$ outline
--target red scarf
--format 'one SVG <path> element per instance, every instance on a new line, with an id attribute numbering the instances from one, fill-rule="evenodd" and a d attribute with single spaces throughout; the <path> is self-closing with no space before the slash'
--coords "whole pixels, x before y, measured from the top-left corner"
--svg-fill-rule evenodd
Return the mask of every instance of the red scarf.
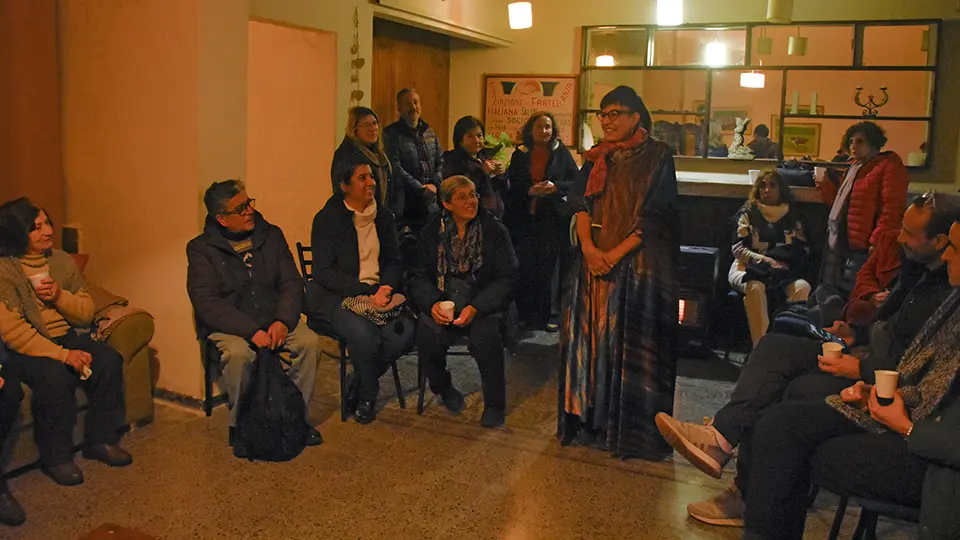
<path id="1" fill-rule="evenodd" d="M 585 196 L 590 197 L 602 193 L 605 188 L 608 168 L 606 158 L 610 151 L 637 148 L 646 142 L 648 138 L 648 131 L 642 127 L 638 127 L 634 133 L 629 139 L 614 143 L 603 141 L 583 154 L 585 160 L 595 163 L 588 178 Z"/>

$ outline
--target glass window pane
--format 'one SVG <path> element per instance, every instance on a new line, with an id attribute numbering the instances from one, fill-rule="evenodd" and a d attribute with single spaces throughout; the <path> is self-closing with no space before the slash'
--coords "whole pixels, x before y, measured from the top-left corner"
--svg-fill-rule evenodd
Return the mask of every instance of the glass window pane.
<path id="1" fill-rule="evenodd" d="M 626 29 L 600 28 L 589 30 L 587 35 L 586 56 L 586 65 L 609 67 L 613 65 L 637 67 L 646 65 L 648 41 L 647 29 Z"/>
<path id="2" fill-rule="evenodd" d="M 697 156 L 701 155 L 703 139 L 703 125 L 694 115 L 682 115 L 662 114 L 652 113 L 653 126 L 652 133 L 653 137 L 666 143 L 672 147 L 677 155 L 686 156 Z"/>
<path id="3" fill-rule="evenodd" d="M 752 29 L 751 47 L 752 51 L 751 61 L 754 66 L 764 65 L 771 66 L 853 66 L 853 54 L 854 32 L 853 26 L 759 26 Z M 790 54 L 790 43 L 792 37 L 794 41 L 794 54 Z M 802 38 L 798 41 L 806 47 L 797 47 L 797 38 Z"/>
<path id="4" fill-rule="evenodd" d="M 864 66 L 926 66 L 935 64 L 935 54 L 936 42 L 935 27 L 931 25 L 901 26 L 889 26 L 872 25 L 864 27 L 864 41 L 863 62 Z"/>
<path id="5" fill-rule="evenodd" d="M 847 129 L 858 121 L 838 119 L 797 119 L 787 118 L 784 128 L 783 152 L 785 158 L 808 156 L 825 160 L 833 159 L 837 154 Z M 925 153 L 929 130 L 929 122 L 921 121 L 885 121 L 881 119 L 875 122 L 885 130 L 888 141 L 883 150 L 895 151 L 907 165 L 923 166 L 926 157 Z M 779 139 L 779 117 L 775 115 L 771 121 L 774 140 Z"/>
<path id="6" fill-rule="evenodd" d="M 649 110 L 680 111 L 695 111 L 693 107 L 697 101 L 702 103 L 706 94 L 706 72 L 697 70 L 665 70 L 661 71 L 623 70 L 591 70 L 584 73 L 582 108 L 599 109 L 603 96 L 620 84 L 632 87 L 643 99 Z"/>
<path id="7" fill-rule="evenodd" d="M 741 29 L 705 30 L 693 29 L 671 30 L 656 30 L 654 34 L 654 66 L 683 66 L 704 65 L 717 66 L 740 65 L 745 64 L 746 30 Z"/>
<path id="8" fill-rule="evenodd" d="M 790 112 L 795 92 L 801 105 L 809 105 L 812 99 L 812 93 L 817 92 L 817 104 L 822 107 L 820 114 L 833 115 L 863 115 L 864 107 L 855 103 L 856 87 L 863 87 L 860 99 L 861 103 L 867 103 L 871 94 L 876 102 L 883 102 L 882 86 L 886 86 L 889 99 L 887 103 L 878 109 L 880 117 L 889 116 L 926 117 L 932 114 L 932 95 L 934 84 L 934 74 L 930 72 L 895 71 L 795 71 L 789 73 L 786 109 Z M 809 111 L 801 109 L 798 113 L 803 114 Z"/>
<path id="9" fill-rule="evenodd" d="M 711 147 L 718 148 L 712 153 L 719 154 L 719 144 L 721 140 L 726 147 L 732 145 L 737 118 L 750 117 L 751 123 L 747 129 L 745 143 L 750 143 L 758 126 L 764 125 L 771 132 L 770 120 L 773 115 L 779 114 L 782 95 L 783 75 L 782 71 L 764 71 L 746 72 L 730 70 L 713 71 L 713 79 L 711 96 L 712 102 L 710 129 Z M 764 88 L 748 88 L 741 85 L 741 75 L 745 73 L 754 77 L 762 74 L 764 81 Z M 770 155 L 763 158 L 776 159 L 777 155 Z"/>

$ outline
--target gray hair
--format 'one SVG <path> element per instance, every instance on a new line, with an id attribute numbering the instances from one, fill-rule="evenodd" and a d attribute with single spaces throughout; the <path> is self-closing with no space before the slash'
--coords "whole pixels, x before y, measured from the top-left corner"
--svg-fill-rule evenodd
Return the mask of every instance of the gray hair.
<path id="1" fill-rule="evenodd" d="M 210 185 L 205 192 L 203 199 L 209 216 L 213 217 L 226 211 L 226 205 L 229 200 L 241 192 L 245 190 L 245 185 L 241 180 L 235 179 L 229 179 L 221 182 L 215 182 Z"/>
<path id="2" fill-rule="evenodd" d="M 451 203 L 454 194 L 460 189 L 466 187 L 470 187 L 475 189 L 475 184 L 468 177 L 461 175 L 456 175 L 448 178 L 443 181 L 440 187 L 440 195 L 442 202 Z"/>

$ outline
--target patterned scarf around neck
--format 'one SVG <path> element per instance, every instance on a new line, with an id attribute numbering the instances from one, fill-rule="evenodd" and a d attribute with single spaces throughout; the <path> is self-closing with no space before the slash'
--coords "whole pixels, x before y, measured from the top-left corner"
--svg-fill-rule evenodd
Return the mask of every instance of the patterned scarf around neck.
<path id="1" fill-rule="evenodd" d="M 603 141 L 583 154 L 585 160 L 595 163 L 589 176 L 584 196 L 589 197 L 600 194 L 605 190 L 608 167 L 606 161 L 607 155 L 616 150 L 637 148 L 646 142 L 648 138 L 648 131 L 639 125 L 633 135 L 628 139 L 614 143 L 607 141 Z"/>
<path id="2" fill-rule="evenodd" d="M 348 134 L 347 137 L 372 165 L 376 169 L 380 169 L 372 171 L 376 174 L 378 184 L 384 184 L 380 188 L 380 203 L 386 207 L 387 201 L 388 190 L 386 185 L 392 172 L 392 166 L 383 148 L 382 144 L 378 142 L 372 150 L 368 145 L 358 138 Z M 386 170 L 386 174 L 382 173 Z"/>
<path id="3" fill-rule="evenodd" d="M 452 271 L 461 275 L 475 276 L 483 264 L 482 246 L 483 240 L 479 216 L 469 223 L 463 239 L 459 237 L 457 226 L 451 213 L 444 210 L 440 225 L 440 240 L 438 248 L 437 273 L 437 286 L 439 290 L 445 291 L 447 272 Z"/>

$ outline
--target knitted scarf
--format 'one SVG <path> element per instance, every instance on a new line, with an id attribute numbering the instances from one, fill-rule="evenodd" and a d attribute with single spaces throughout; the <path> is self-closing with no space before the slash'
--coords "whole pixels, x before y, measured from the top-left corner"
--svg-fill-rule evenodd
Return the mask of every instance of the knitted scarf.
<path id="1" fill-rule="evenodd" d="M 16 257 L 2 257 L 0 261 L 0 303 L 4 304 L 9 311 L 19 314 L 35 329 L 42 335 L 50 339 L 40 309 L 37 304 L 32 286 L 22 271 L 20 259 Z M 57 282 L 62 289 L 75 294 L 86 287 L 81 274 L 70 256 L 65 252 L 58 250 L 52 250 L 47 258 L 51 278 Z"/>
<path id="2" fill-rule="evenodd" d="M 634 149 L 644 144 L 648 138 L 648 131 L 639 125 L 633 135 L 628 139 L 614 143 L 607 141 L 603 141 L 583 154 L 585 160 L 595 163 L 589 176 L 584 196 L 589 197 L 601 194 L 605 189 L 608 167 L 606 161 L 606 157 L 615 150 Z"/>
<path id="3" fill-rule="evenodd" d="M 440 223 L 440 240 L 438 248 L 437 273 L 437 286 L 440 291 L 445 291 L 445 281 L 447 273 L 451 269 L 458 274 L 475 276 L 483 264 L 482 245 L 483 241 L 482 232 L 479 216 L 469 223 L 463 239 L 459 237 L 458 230 L 452 214 L 445 210 Z"/>

